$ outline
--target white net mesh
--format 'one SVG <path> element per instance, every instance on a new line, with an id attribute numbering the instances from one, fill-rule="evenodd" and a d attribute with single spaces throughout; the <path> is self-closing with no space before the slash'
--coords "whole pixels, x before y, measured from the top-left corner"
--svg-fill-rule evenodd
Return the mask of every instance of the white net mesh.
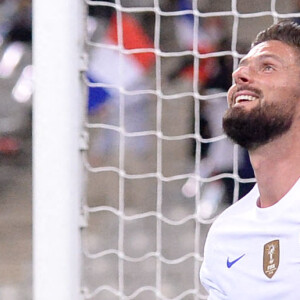
<path id="1" fill-rule="evenodd" d="M 89 67 L 85 81 L 89 89 L 89 107 L 86 126 L 89 139 L 83 157 L 87 172 L 86 197 L 83 204 L 85 223 L 83 230 L 83 275 L 84 299 L 206 299 L 206 294 L 199 281 L 199 270 L 202 260 L 204 243 L 209 226 L 221 211 L 248 191 L 254 181 L 246 152 L 229 142 L 222 133 L 221 119 L 226 107 L 226 91 L 231 82 L 231 72 L 245 52 L 257 32 L 281 18 L 298 18 L 296 1 L 262 1 L 258 0 L 198 1 L 187 0 L 169 1 L 150 0 L 138 1 L 86 1 L 89 11 L 86 41 L 89 55 Z"/>

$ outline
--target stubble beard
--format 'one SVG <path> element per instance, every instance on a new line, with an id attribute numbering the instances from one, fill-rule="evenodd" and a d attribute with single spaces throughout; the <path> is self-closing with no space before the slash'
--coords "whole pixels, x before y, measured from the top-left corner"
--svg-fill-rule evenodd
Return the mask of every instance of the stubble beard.
<path id="1" fill-rule="evenodd" d="M 242 107 L 232 107 L 227 110 L 223 118 L 223 128 L 225 133 L 232 141 L 249 150 L 254 150 L 261 146 L 266 144 L 287 132 L 290 128 L 292 124 L 295 112 L 295 106 L 293 101 L 289 101 L 278 103 L 265 103 L 260 106 L 260 103 L 249 111 Z"/>

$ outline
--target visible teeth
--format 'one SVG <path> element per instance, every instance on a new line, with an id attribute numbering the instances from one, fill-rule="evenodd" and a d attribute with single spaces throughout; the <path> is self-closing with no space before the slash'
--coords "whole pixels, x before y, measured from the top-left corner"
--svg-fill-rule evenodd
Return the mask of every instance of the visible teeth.
<path id="1" fill-rule="evenodd" d="M 241 95 L 237 97 L 236 96 L 235 103 L 238 103 L 245 100 L 248 101 L 253 101 L 257 99 L 258 98 L 253 96 L 247 95 Z"/>

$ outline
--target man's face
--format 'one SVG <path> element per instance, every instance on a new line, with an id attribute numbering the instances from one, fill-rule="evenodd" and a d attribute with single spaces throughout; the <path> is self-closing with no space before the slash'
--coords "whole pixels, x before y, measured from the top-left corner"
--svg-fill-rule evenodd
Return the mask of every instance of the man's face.
<path id="1" fill-rule="evenodd" d="M 241 61 L 239 67 L 233 74 L 235 84 L 228 90 L 228 103 L 229 107 L 223 119 L 223 127 L 225 132 L 233 141 L 250 150 L 253 150 L 280 136 L 291 128 L 296 111 L 300 106 L 300 78 L 299 55 L 294 48 L 280 41 L 273 40 L 264 42 L 253 47 L 250 51 Z"/>

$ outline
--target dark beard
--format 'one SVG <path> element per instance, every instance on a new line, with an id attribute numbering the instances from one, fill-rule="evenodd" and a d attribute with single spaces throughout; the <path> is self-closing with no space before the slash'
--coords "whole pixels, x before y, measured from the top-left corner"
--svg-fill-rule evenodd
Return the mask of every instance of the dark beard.
<path id="1" fill-rule="evenodd" d="M 223 118 L 223 128 L 225 133 L 232 141 L 249 150 L 254 150 L 263 145 L 273 140 L 289 130 L 293 121 L 295 109 L 295 105 L 291 101 L 280 104 L 271 103 L 271 104 L 258 105 L 249 111 L 246 110 L 242 107 L 234 107 L 227 110 Z"/>

